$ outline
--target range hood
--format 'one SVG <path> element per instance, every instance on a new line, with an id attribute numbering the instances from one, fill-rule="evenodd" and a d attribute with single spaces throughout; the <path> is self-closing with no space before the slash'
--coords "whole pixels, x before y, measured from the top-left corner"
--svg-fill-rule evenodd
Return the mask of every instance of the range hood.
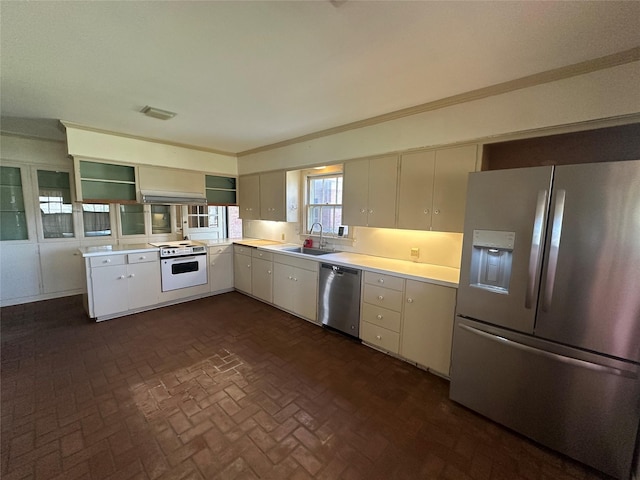
<path id="1" fill-rule="evenodd" d="M 207 205 L 207 200 L 205 196 L 197 193 L 181 192 L 155 191 L 141 191 L 139 193 L 139 203 L 148 204 L 167 204 L 190 205 Z"/>

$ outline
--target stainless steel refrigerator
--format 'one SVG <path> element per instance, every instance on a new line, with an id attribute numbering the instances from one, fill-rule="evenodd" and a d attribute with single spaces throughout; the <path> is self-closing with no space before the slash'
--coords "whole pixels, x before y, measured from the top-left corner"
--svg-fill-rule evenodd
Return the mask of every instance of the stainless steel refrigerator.
<path id="1" fill-rule="evenodd" d="M 608 474 L 624 480 L 630 478 L 640 419 L 640 160 L 605 163 L 525 168 L 472 173 L 469 178 L 462 260 L 454 329 L 450 393 L 451 399 L 541 443 Z"/>

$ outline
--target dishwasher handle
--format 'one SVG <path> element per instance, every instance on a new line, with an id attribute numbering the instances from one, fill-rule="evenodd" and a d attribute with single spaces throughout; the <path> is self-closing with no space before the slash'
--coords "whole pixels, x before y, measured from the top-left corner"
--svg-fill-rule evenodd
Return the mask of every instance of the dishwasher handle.
<path id="1" fill-rule="evenodd" d="M 325 269 L 332 270 L 334 274 L 339 275 L 349 274 L 354 275 L 360 275 L 361 271 L 359 270 L 346 267 L 322 263 L 321 268 Z"/>

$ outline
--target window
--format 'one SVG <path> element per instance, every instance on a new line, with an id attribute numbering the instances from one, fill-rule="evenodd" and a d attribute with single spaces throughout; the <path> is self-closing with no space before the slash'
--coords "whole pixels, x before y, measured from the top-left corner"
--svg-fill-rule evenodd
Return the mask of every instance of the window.
<path id="1" fill-rule="evenodd" d="M 61 172 L 38 170 L 37 173 L 39 193 L 39 204 L 44 238 L 74 238 L 73 212 L 69 176 L 68 172 Z"/>
<path id="2" fill-rule="evenodd" d="M 144 210 L 144 205 L 138 204 L 127 204 L 125 205 L 120 205 L 120 216 L 122 235 L 145 235 Z"/>
<path id="3" fill-rule="evenodd" d="M 242 238 L 242 221 L 239 217 L 239 207 L 235 206 L 223 206 L 219 205 L 199 206 L 193 205 L 184 207 L 183 212 L 184 227 L 183 232 L 185 236 L 189 236 L 193 239 L 205 239 Z"/>
<path id="4" fill-rule="evenodd" d="M 152 234 L 162 234 L 171 233 L 171 209 L 169 205 L 151 205 L 151 220 Z"/>
<path id="5" fill-rule="evenodd" d="M 341 173 L 327 174 L 329 175 L 307 176 L 307 233 L 314 223 L 318 222 L 322 225 L 324 234 L 337 236 L 339 227 L 342 226 L 342 200 L 343 178 Z M 347 235 L 345 226 L 343 235 Z"/>
<path id="6" fill-rule="evenodd" d="M 0 240 L 28 240 L 28 235 L 27 222 L 25 210 L 22 184 L 20 168 L 2 166 L 0 169 Z"/>
<path id="7" fill-rule="evenodd" d="M 186 217 L 186 226 L 189 234 L 205 234 L 209 238 L 226 238 L 226 207 L 220 206 L 211 206 L 191 205 L 186 207 L 187 216 Z"/>
<path id="8" fill-rule="evenodd" d="M 83 204 L 82 207 L 83 215 L 84 233 L 85 237 L 110 236 L 112 232 L 111 230 L 110 207 L 108 204 Z"/>

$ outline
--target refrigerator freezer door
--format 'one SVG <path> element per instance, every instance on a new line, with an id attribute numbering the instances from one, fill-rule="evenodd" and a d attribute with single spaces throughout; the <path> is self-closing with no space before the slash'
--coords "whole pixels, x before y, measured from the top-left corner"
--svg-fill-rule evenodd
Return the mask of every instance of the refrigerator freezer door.
<path id="1" fill-rule="evenodd" d="M 547 249 L 544 259 L 538 315 L 535 326 L 535 336 L 640 363 L 640 160 L 565 166 L 556 167 L 546 244 Z"/>
<path id="2" fill-rule="evenodd" d="M 639 365 L 615 360 L 552 343 L 457 317 L 455 322 L 452 358 L 450 398 L 539 442 L 617 478 L 625 479 L 629 478 L 640 415 L 638 400 L 640 394 Z"/>
<path id="3" fill-rule="evenodd" d="M 486 321 L 522 332 L 532 333 L 534 325 L 545 227 L 552 176 L 552 167 L 535 167 L 530 168 L 471 173 L 469 177 L 460 280 L 458 289 L 457 314 Z M 510 267 L 509 286 L 504 291 L 479 288 L 472 285 L 478 283 L 472 268 L 474 231 L 514 232 L 515 236 Z"/>

